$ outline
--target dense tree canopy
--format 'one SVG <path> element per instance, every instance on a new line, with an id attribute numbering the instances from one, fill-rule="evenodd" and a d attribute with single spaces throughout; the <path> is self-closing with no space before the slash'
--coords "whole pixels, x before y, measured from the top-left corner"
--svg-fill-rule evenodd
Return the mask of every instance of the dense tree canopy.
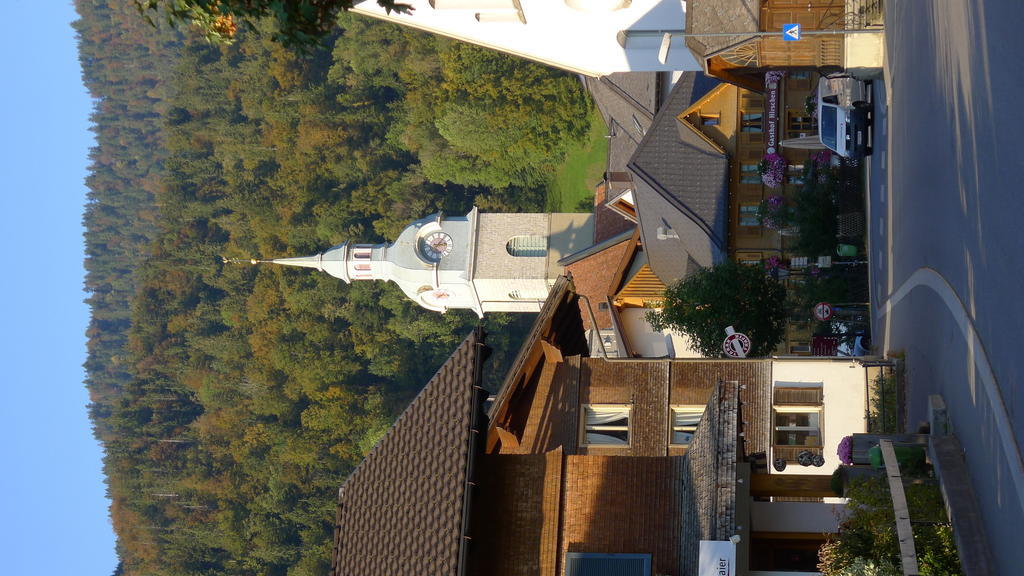
<path id="1" fill-rule="evenodd" d="M 103 446 L 122 574 L 320 575 L 328 570 L 334 502 L 338 487 L 413 396 L 478 320 L 469 312 L 437 314 L 421 309 L 392 284 L 361 282 L 352 285 L 306 270 L 225 265 L 220 257 L 307 255 L 344 240 L 375 242 L 394 238 L 409 221 L 439 211 L 462 214 L 475 204 L 486 210 L 541 210 L 547 180 L 590 107 L 577 79 L 536 65 L 345 13 L 326 43 L 299 54 L 272 40 L 276 22 L 254 19 L 252 31 L 240 28 L 233 45 L 211 44 L 185 30 L 148 26 L 129 4 L 94 0 L 78 2 L 80 50 L 85 78 L 96 103 L 89 204 L 86 209 L 87 285 L 92 312 L 87 373 L 95 431 Z M 494 314 L 486 319 L 497 375 L 531 317 Z M 511 159 L 494 154 L 486 133 L 454 125 L 462 113 L 514 134 L 506 145 L 522 147 Z M 486 119 L 486 110 L 508 111 L 508 118 Z M 521 105 L 529 113 L 511 115 Z"/>
<path id="2" fill-rule="evenodd" d="M 335 21 L 340 11 L 351 9 L 356 0 L 133 0 L 138 9 L 146 15 L 162 13 L 171 24 L 186 23 L 196 28 L 209 40 L 221 43 L 231 43 L 238 33 L 238 23 L 250 26 L 258 25 L 264 20 L 268 19 L 274 22 L 273 33 L 275 39 L 292 46 L 312 46 L 329 34 L 336 25 Z M 412 10 L 411 5 L 393 0 L 377 0 L 378 4 L 388 11 L 408 12 Z"/>
<path id="3" fill-rule="evenodd" d="M 647 313 L 647 320 L 657 329 L 671 328 L 690 337 L 698 351 L 706 357 L 724 357 L 722 343 L 726 336 L 725 328 L 731 326 L 751 338 L 750 357 L 770 355 L 784 337 L 786 292 L 782 284 L 766 275 L 760 267 L 748 266 L 727 261 L 712 267 L 706 268 L 678 282 L 666 290 L 662 309 Z"/>

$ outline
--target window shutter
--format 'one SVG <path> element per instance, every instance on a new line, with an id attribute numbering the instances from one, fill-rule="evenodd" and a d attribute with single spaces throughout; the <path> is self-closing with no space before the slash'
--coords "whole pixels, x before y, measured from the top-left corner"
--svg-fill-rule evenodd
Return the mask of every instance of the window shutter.
<path id="1" fill-rule="evenodd" d="M 811 388 L 775 388 L 773 404 L 777 405 L 821 405 L 823 401 L 823 392 L 821 387 L 815 387 Z"/>
<path id="2" fill-rule="evenodd" d="M 547 239 L 543 236 L 529 235 L 513 236 L 508 242 L 506 247 L 509 254 L 515 257 L 542 257 L 546 255 L 547 251 Z"/>

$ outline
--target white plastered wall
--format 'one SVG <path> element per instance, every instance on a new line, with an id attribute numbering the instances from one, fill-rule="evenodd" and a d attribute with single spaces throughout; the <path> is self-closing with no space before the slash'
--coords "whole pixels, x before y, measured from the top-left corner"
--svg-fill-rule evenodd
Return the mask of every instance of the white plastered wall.
<path id="1" fill-rule="evenodd" d="M 839 523 L 848 514 L 846 505 L 839 503 L 805 502 L 751 502 L 751 530 L 757 532 L 806 533 L 833 533 L 837 531 Z"/>
<path id="2" fill-rule="evenodd" d="M 622 328 L 634 352 L 645 358 L 672 357 L 679 358 L 701 358 L 700 353 L 694 350 L 688 337 L 673 332 L 669 330 L 657 331 L 645 320 L 644 315 L 650 310 L 641 308 L 626 308 L 621 310 L 619 316 Z"/>
<path id="3" fill-rule="evenodd" d="M 822 434 L 822 452 L 826 462 L 823 467 L 788 465 L 783 474 L 829 474 L 840 465 L 836 450 L 843 437 L 854 433 L 866 432 L 867 421 L 866 416 L 867 405 L 866 394 L 866 368 L 857 361 L 848 359 L 839 360 L 823 359 L 819 360 L 775 359 L 772 365 L 773 386 L 785 386 L 791 383 L 812 385 L 821 382 L 823 389 L 823 403 L 821 420 Z M 770 467 L 772 474 L 777 472 Z"/>

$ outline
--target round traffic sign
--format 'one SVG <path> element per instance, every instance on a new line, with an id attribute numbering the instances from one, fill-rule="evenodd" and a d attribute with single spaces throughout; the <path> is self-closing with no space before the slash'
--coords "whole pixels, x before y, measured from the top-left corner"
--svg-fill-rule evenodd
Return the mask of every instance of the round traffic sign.
<path id="1" fill-rule="evenodd" d="M 833 308 L 828 302 L 819 302 L 813 306 L 813 312 L 814 318 L 820 321 L 828 321 L 833 315 Z"/>
<path id="2" fill-rule="evenodd" d="M 745 358 L 751 348 L 751 341 L 749 337 L 742 333 L 735 332 L 728 335 L 723 342 L 723 351 L 729 356 L 735 358 Z"/>

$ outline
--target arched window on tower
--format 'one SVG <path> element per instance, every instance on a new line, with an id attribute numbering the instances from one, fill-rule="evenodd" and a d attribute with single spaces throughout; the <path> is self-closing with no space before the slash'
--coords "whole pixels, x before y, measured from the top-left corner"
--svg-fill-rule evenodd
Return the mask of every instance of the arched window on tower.
<path id="1" fill-rule="evenodd" d="M 547 238 L 543 236 L 531 235 L 521 235 L 512 237 L 507 243 L 506 249 L 509 254 L 514 257 L 542 257 L 547 255 Z"/>

